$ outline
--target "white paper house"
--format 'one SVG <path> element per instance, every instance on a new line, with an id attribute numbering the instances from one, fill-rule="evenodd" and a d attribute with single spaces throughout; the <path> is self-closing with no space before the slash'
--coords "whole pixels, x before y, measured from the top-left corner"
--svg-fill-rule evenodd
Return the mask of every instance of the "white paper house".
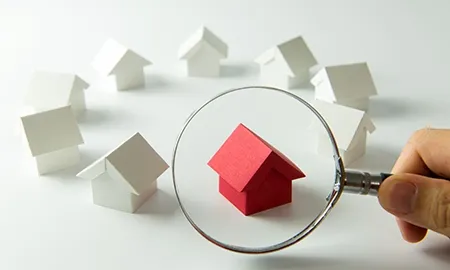
<path id="1" fill-rule="evenodd" d="M 73 74 L 47 71 L 35 71 L 30 81 L 29 88 L 25 97 L 25 104 L 29 112 L 38 112 L 56 108 L 68 105 L 70 105 L 75 115 L 78 116 L 86 110 L 85 94 L 84 92 L 90 85 L 78 76 Z"/>
<path id="2" fill-rule="evenodd" d="M 375 132 L 375 126 L 367 114 L 363 111 L 340 105 L 316 100 L 313 104 L 314 107 L 326 121 L 330 128 L 336 140 L 344 165 L 347 166 L 351 164 L 365 154 L 366 150 L 367 134 Z M 331 152 L 332 147 L 330 139 L 322 126 L 316 126 L 318 136 L 318 153 L 325 155 L 331 155 L 332 151 Z"/>
<path id="3" fill-rule="evenodd" d="M 103 46 L 98 54 L 94 59 L 92 63 L 93 68 L 103 76 L 114 76 L 116 84 L 117 90 L 127 90 L 144 86 L 145 84 L 145 73 L 144 68 L 152 64 L 151 62 L 125 46 L 112 39 L 108 39 Z"/>
<path id="4" fill-rule="evenodd" d="M 267 86 L 280 88 L 283 89 L 291 89 L 309 83 L 310 79 L 310 69 L 318 64 L 317 61 L 304 40 L 301 36 L 297 37 L 282 43 L 275 47 L 268 50 L 255 59 L 255 62 L 260 65 L 260 75 L 262 83 Z"/>
<path id="5" fill-rule="evenodd" d="M 150 145 L 141 134 L 136 133 L 116 148 L 76 175 L 84 179 L 91 180 L 93 197 L 94 204 L 105 207 L 125 212 L 134 213 L 154 194 L 157 189 L 157 178 L 168 169 L 168 165 Z"/>
<path id="6" fill-rule="evenodd" d="M 217 36 L 205 27 L 202 27 L 194 33 L 187 41 L 180 46 L 179 55 L 180 60 L 185 61 L 186 65 L 187 75 L 191 77 L 215 77 L 220 76 L 220 63 L 222 59 L 226 59 L 228 56 L 228 45 Z"/>
<path id="7" fill-rule="evenodd" d="M 32 155 L 35 159 L 37 167 L 38 173 L 42 175 L 65 169 L 77 164 L 80 160 L 80 156 L 79 145 L 84 143 L 76 118 L 70 106 L 65 106 L 58 108 L 44 111 L 29 115 L 23 116 L 21 118 L 26 140 Z"/>
<path id="8" fill-rule="evenodd" d="M 315 99 L 338 104 L 366 111 L 368 110 L 370 97 L 377 95 L 377 91 L 367 63 L 354 63 L 352 64 L 339 65 L 333 66 L 329 66 L 322 69 L 312 78 L 311 82 L 315 88 Z"/>

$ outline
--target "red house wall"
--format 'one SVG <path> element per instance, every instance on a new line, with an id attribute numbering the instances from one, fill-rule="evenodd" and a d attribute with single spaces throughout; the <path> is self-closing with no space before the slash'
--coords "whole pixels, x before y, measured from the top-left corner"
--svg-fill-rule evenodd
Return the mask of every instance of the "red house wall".
<path id="1" fill-rule="evenodd" d="M 219 192 L 246 216 L 251 215 L 292 202 L 292 182 L 287 179 L 275 170 L 271 170 L 259 188 L 246 192 L 238 192 L 232 187 L 222 178 L 219 179 Z"/>
<path id="2" fill-rule="evenodd" d="M 250 215 L 273 208 L 292 202 L 292 181 L 287 180 L 287 179 L 275 170 L 271 170 L 267 176 L 267 178 L 262 184 L 259 189 L 249 191 L 247 195 L 247 199 L 246 214 Z"/>
<path id="3" fill-rule="evenodd" d="M 240 211 L 244 214 L 246 213 L 246 208 L 247 194 L 244 192 L 238 192 L 226 181 L 224 179 L 220 177 L 219 180 L 219 192 L 231 203 Z"/>

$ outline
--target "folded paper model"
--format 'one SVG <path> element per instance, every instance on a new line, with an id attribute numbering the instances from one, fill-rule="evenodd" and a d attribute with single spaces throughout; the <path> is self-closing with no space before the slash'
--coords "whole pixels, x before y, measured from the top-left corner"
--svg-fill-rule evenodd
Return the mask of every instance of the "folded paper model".
<path id="1" fill-rule="evenodd" d="M 219 192 L 246 216 L 251 215 L 292 202 L 292 182 L 293 180 L 305 177 L 305 174 L 290 160 L 271 145 L 241 123 L 236 128 L 207 164 L 219 174 Z"/>
<path id="2" fill-rule="evenodd" d="M 344 166 L 347 167 L 364 155 L 366 151 L 367 136 L 375 131 L 376 127 L 368 115 L 364 111 L 341 105 L 333 103 L 323 102 L 325 101 L 315 100 L 313 105 L 329 125 L 335 137 Z M 318 153 L 325 156 L 328 156 L 332 154 L 331 144 L 328 135 L 322 127 L 317 127 L 318 142 L 317 149 Z"/>
<path id="3" fill-rule="evenodd" d="M 157 190 L 157 178 L 168 169 L 168 165 L 151 146 L 140 133 L 136 133 L 113 150 L 82 171 L 77 174 L 78 177 L 92 181 L 92 188 L 94 204 L 113 209 L 125 212 L 133 213 L 139 209 Z"/>
<path id="4" fill-rule="evenodd" d="M 29 84 L 29 88 L 25 98 L 25 104 L 30 111 L 37 112 L 43 111 L 56 108 L 63 106 L 70 105 L 75 115 L 78 116 L 86 110 L 85 94 L 84 92 L 89 86 L 89 84 L 78 76 L 74 74 L 39 70 L 34 72 Z"/>
<path id="5" fill-rule="evenodd" d="M 203 26 L 195 32 L 191 37 L 180 46 L 179 53 L 179 59 L 185 61 L 186 64 L 187 76 L 194 77 L 218 77 L 220 74 L 220 63 L 222 59 L 226 59 L 228 56 L 228 45 L 206 27 Z"/>
<path id="6" fill-rule="evenodd" d="M 21 120 L 27 143 L 31 154 L 35 159 L 39 176 L 68 168 L 79 163 L 80 157 L 79 145 L 85 144 L 71 106 L 66 106 L 57 108 L 28 115 L 22 116 Z"/>
<path id="7" fill-rule="evenodd" d="M 310 69 L 318 64 L 316 59 L 301 35 L 290 40 L 284 42 L 266 51 L 255 59 L 255 62 L 259 64 L 261 68 L 261 80 L 264 85 L 285 89 L 292 89 L 310 82 Z"/>
<path id="8" fill-rule="evenodd" d="M 108 39 L 94 59 L 92 63 L 92 67 L 103 76 L 114 76 L 116 83 L 117 90 L 127 90 L 144 86 L 145 84 L 145 76 L 144 67 L 154 64 L 132 50 L 112 39 Z"/>
<path id="9" fill-rule="evenodd" d="M 377 95 L 377 90 L 369 68 L 367 63 L 362 62 L 360 63 L 344 64 L 324 67 L 311 79 L 311 83 L 315 88 L 315 99 L 337 104 L 365 111 L 368 111 L 370 98 Z"/>

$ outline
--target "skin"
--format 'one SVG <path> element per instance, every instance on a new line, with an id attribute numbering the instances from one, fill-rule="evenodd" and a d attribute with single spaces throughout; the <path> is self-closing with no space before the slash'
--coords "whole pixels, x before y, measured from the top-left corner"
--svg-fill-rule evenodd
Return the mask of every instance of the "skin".
<path id="1" fill-rule="evenodd" d="M 450 129 L 436 129 L 426 128 L 418 131 L 412 135 L 402 151 L 392 170 L 393 175 L 384 181 L 380 188 L 378 198 L 381 205 L 384 209 L 396 217 L 398 225 L 404 239 L 409 242 L 416 243 L 424 239 L 429 229 L 446 236 L 450 237 L 450 181 L 446 180 L 450 178 Z M 416 191 L 413 202 L 407 210 L 403 209 L 400 202 L 404 197 L 407 202 L 406 190 L 415 187 Z M 402 187 L 404 191 L 396 189 L 395 187 Z"/>

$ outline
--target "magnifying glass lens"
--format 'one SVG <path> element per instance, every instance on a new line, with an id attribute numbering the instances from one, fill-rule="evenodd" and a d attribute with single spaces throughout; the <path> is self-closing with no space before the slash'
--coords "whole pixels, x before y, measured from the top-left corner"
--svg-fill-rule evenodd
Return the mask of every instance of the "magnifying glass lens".
<path id="1" fill-rule="evenodd" d="M 334 191 L 336 175 L 336 165 L 332 150 L 333 144 L 318 116 L 306 105 L 285 92 L 262 88 L 249 88 L 229 93 L 209 102 L 191 117 L 179 138 L 173 165 L 173 177 L 178 198 L 184 212 L 193 226 L 211 241 L 228 248 L 251 250 L 265 249 L 285 243 L 300 234 L 304 234 L 316 225 L 318 218 L 325 213 L 330 203 L 327 197 Z"/>

